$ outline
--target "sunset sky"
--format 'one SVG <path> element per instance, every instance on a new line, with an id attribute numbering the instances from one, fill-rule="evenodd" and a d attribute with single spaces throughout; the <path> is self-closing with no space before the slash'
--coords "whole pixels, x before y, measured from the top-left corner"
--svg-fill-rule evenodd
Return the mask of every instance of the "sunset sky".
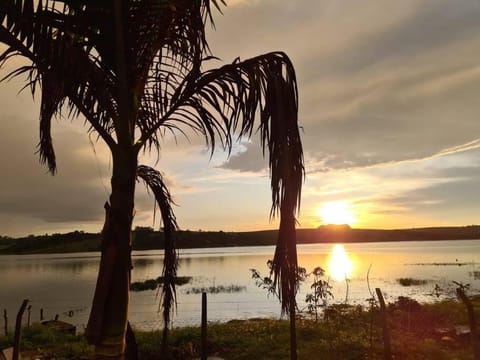
<path id="1" fill-rule="evenodd" d="M 212 52 L 226 63 L 238 57 L 245 59 L 268 51 L 282 50 L 291 57 L 297 72 L 300 99 L 299 120 L 303 133 L 306 173 L 298 225 L 303 228 L 317 227 L 326 221 L 322 209 L 342 208 L 353 227 L 388 228 L 478 224 L 480 211 L 480 1 L 473 0 L 230 0 L 222 15 L 215 11 L 216 30 L 208 33 Z M 103 222 L 103 205 L 109 194 L 110 159 L 107 151 L 94 134 L 88 139 L 82 120 L 58 119 L 53 125 L 59 172 L 54 178 L 39 164 L 37 155 L 39 98 L 34 101 L 28 91 L 18 94 L 22 79 L 0 83 L 0 235 L 17 236 L 79 230 L 99 232 Z M 178 223 L 182 229 L 240 231 L 275 228 L 276 222 L 269 222 L 270 196 L 267 163 L 263 159 L 257 136 L 251 142 L 238 142 L 229 160 L 220 150 L 210 158 L 202 139 L 192 138 L 188 141 L 166 138 L 159 156 L 145 154 L 139 162 L 153 165 L 166 174 L 176 204 Z M 153 201 L 139 182 L 134 226 L 153 226 Z"/>

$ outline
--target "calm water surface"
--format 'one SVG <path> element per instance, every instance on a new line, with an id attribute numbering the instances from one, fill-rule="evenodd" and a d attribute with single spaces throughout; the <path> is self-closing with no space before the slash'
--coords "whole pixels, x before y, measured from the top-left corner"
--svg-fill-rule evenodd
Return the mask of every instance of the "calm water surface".
<path id="1" fill-rule="evenodd" d="M 347 301 L 354 304 L 364 304 L 371 296 L 369 290 L 379 286 L 386 296 L 386 301 L 393 301 L 399 296 L 409 296 L 421 301 L 434 301 L 437 297 L 430 295 L 437 283 L 446 294 L 453 289 L 453 281 L 470 284 L 472 292 L 480 292 L 480 240 L 345 244 L 343 248 L 330 244 L 298 245 L 299 265 L 310 271 L 318 265 L 326 270 L 325 280 L 329 279 L 333 289 L 334 298 L 330 303 Z M 181 250 L 179 276 L 192 276 L 192 282 L 177 288 L 178 310 L 173 322 L 174 326 L 194 325 L 200 322 L 200 295 L 191 293 L 192 288 L 237 285 L 245 287 L 243 291 L 236 293 L 208 294 L 208 321 L 223 321 L 256 317 L 279 317 L 280 308 L 277 300 L 255 286 L 249 269 L 254 268 L 267 275 L 266 261 L 273 256 L 274 246 L 253 247 L 193 249 Z M 52 318 L 57 314 L 64 320 L 76 324 L 81 332 L 86 324 L 94 291 L 100 257 L 100 253 L 77 253 L 73 254 L 19 255 L 0 256 L 0 274 L 2 281 L 0 288 L 0 309 L 7 309 L 11 325 L 23 298 L 31 299 L 33 321 L 38 321 L 40 308 L 44 309 L 45 318 Z M 138 327 L 149 329 L 160 328 L 162 324 L 155 291 L 132 293 L 130 313 L 131 322 Z M 133 281 L 141 281 L 159 276 L 162 272 L 162 251 L 136 251 L 133 256 L 134 260 Z M 399 285 L 397 279 L 408 277 L 427 280 L 425 285 L 406 287 Z M 298 296 L 299 308 L 306 306 L 303 300 L 310 287 L 308 280 L 302 287 Z"/>

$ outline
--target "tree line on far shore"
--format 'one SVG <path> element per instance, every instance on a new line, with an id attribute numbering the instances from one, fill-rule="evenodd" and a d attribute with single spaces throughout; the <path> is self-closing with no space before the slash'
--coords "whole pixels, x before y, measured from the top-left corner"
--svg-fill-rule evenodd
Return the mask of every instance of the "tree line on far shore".
<path id="1" fill-rule="evenodd" d="M 312 229 L 298 229 L 298 244 L 321 243 L 338 243 L 393 241 L 459 240 L 464 239 L 480 239 L 480 225 L 474 225 L 455 227 L 435 227 L 388 230 L 366 229 L 354 229 L 346 225 L 327 225 Z M 81 231 L 74 231 L 69 233 L 59 234 L 31 235 L 19 238 L 0 236 L 0 254 L 54 253 L 100 251 L 101 234 L 97 233 L 89 233 Z M 215 247 L 275 245 L 277 230 L 269 230 L 245 232 L 238 232 L 190 230 L 178 231 L 178 248 L 200 248 Z M 136 227 L 133 233 L 133 240 L 134 250 L 144 250 L 163 249 L 164 243 L 164 234 L 162 230 L 156 231 L 150 227 Z"/>

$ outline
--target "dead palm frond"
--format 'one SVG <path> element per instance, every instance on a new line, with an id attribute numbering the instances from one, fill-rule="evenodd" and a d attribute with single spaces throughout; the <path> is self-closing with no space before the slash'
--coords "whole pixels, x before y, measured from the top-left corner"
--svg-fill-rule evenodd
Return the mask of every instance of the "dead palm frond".
<path id="1" fill-rule="evenodd" d="M 164 249 L 164 261 L 162 273 L 163 280 L 162 295 L 163 313 L 165 330 L 167 328 L 170 320 L 171 310 L 176 302 L 175 280 L 177 275 L 178 259 L 178 254 L 175 246 L 176 238 L 176 234 L 178 227 L 172 206 L 173 202 L 172 198 L 160 172 L 150 167 L 141 164 L 137 169 L 137 176 L 141 179 L 154 195 L 157 204 L 160 210 L 163 226 L 163 231 L 165 240 Z"/>

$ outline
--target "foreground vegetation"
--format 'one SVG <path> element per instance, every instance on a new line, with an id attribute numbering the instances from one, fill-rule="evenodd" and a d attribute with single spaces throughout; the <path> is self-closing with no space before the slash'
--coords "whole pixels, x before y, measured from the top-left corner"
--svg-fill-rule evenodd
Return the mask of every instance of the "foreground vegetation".
<path id="1" fill-rule="evenodd" d="M 469 335 L 458 336 L 455 333 L 455 326 L 467 324 L 466 310 L 462 304 L 453 300 L 423 305 L 407 298 L 400 298 L 395 304 L 390 304 L 388 310 L 393 352 L 396 359 L 473 359 Z M 383 359 L 383 354 L 380 315 L 376 308 L 364 309 L 358 306 L 344 305 L 338 305 L 328 308 L 326 318 L 318 321 L 304 318 L 298 320 L 297 332 L 299 345 L 298 350 L 299 359 Z M 222 324 L 210 324 L 208 328 L 208 339 L 209 353 L 225 359 L 289 359 L 289 329 L 288 322 L 268 319 L 252 319 L 247 321 L 237 320 Z M 66 335 L 39 325 L 23 330 L 21 346 L 23 359 L 40 355 L 45 359 L 90 359 L 93 355 L 93 349 L 87 345 L 82 336 Z M 196 327 L 174 329 L 171 334 L 171 359 L 193 359 L 200 357 L 200 328 Z M 146 332 L 136 331 L 140 359 L 158 359 L 161 348 L 161 331 Z M 0 341 L 0 349 L 12 345 L 11 337 L 2 337 Z M 480 297 L 473 298 L 476 315 L 480 318 Z"/>

